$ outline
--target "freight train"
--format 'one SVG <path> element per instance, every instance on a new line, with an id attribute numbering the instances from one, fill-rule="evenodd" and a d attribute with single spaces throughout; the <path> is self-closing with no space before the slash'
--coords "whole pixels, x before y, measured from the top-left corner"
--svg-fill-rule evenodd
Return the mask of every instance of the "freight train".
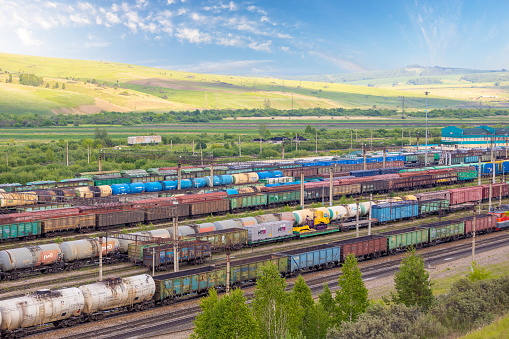
<path id="1" fill-rule="evenodd" d="M 105 230 L 114 226 L 158 222 L 170 220 L 174 217 L 185 218 L 192 218 L 205 215 L 233 213 L 244 210 L 258 210 L 283 205 L 297 205 L 300 201 L 300 184 L 270 187 L 253 187 L 253 194 L 236 194 L 229 191 L 220 191 L 201 194 L 182 195 L 169 198 L 159 198 L 140 200 L 122 204 L 115 203 L 30 212 L 5 214 L 0 215 L 0 240 L 32 239 L 41 235 L 51 237 L 62 231 L 86 232 L 94 229 Z M 468 168 L 459 169 L 431 170 L 424 172 L 394 173 L 379 176 L 333 180 L 333 197 L 366 195 L 372 193 L 395 192 L 467 181 L 472 176 L 464 174 L 476 172 Z M 484 199 L 489 192 L 489 187 L 485 186 L 465 187 L 448 190 L 448 194 L 444 193 L 444 199 L 449 200 L 449 207 Z M 304 201 L 309 202 L 329 200 L 330 182 L 304 183 Z M 507 183 L 493 184 L 493 197 L 507 196 Z M 415 213 L 410 217 L 416 217 Z"/>
<path id="2" fill-rule="evenodd" d="M 378 234 L 343 240 L 326 244 L 310 246 L 294 250 L 283 251 L 279 253 L 231 261 L 228 280 L 226 263 L 153 276 L 145 274 L 123 278 L 109 279 L 102 282 L 58 290 L 42 290 L 26 296 L 0 301 L 0 330 L 3 337 L 17 338 L 34 333 L 38 328 L 50 323 L 59 328 L 73 326 L 85 321 L 101 320 L 108 314 L 114 314 L 117 310 L 140 311 L 159 305 L 168 305 L 185 298 L 202 295 L 212 288 L 224 290 L 228 282 L 231 287 L 240 287 L 251 284 L 256 281 L 258 270 L 265 265 L 274 264 L 282 276 L 293 276 L 303 272 L 340 266 L 344 261 L 347 255 L 352 254 L 361 259 L 374 259 L 384 255 L 389 255 L 410 247 L 420 248 L 471 236 L 473 231 L 473 217 L 430 224 Z M 497 219 L 496 215 L 477 215 L 476 220 L 476 233 L 487 233 L 496 229 Z"/>

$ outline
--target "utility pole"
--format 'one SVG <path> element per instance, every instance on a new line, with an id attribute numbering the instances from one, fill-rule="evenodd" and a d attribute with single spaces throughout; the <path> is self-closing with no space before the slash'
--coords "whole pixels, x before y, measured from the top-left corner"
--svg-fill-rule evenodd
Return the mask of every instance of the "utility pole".
<path id="1" fill-rule="evenodd" d="M 174 264 L 174 272 L 178 272 L 179 270 L 179 262 L 178 249 L 179 251 L 178 242 L 178 235 L 177 231 L 178 227 L 178 215 L 177 217 L 173 217 L 173 244 Z"/>
<path id="2" fill-rule="evenodd" d="M 365 146 L 366 145 L 362 144 L 362 148 L 363 164 L 363 169 L 366 170 L 366 153 Z"/>
<path id="3" fill-rule="evenodd" d="M 368 218 L 369 218 L 368 221 L 368 235 L 371 235 L 371 216 L 372 200 L 372 193 L 370 193 L 370 206 Z"/>
<path id="4" fill-rule="evenodd" d="M 298 134 L 296 133 L 295 141 L 296 151 L 298 150 L 298 142 L 299 138 L 298 140 Z"/>
<path id="5" fill-rule="evenodd" d="M 329 170 L 330 179 L 329 184 L 329 191 L 330 197 L 329 202 L 329 206 L 333 206 L 333 171 L 331 167 Z"/>
<path id="6" fill-rule="evenodd" d="M 356 201 L 356 238 L 360 237 L 359 236 L 359 198 L 357 198 Z"/>
<path id="7" fill-rule="evenodd" d="M 259 140 L 260 146 L 260 157 L 261 159 L 262 149 L 262 139 L 260 136 Z"/>
<path id="8" fill-rule="evenodd" d="M 98 171 L 101 172 L 102 172 L 102 168 L 101 157 L 99 154 L 98 163 Z"/>
<path id="9" fill-rule="evenodd" d="M 69 166 L 69 155 L 68 142 L 66 142 L 66 165 Z"/>
<path id="10" fill-rule="evenodd" d="M 371 130 L 370 146 L 370 151 L 371 151 L 373 150 L 372 146 L 373 148 L 373 130 Z"/>
<path id="11" fill-rule="evenodd" d="M 358 141 L 358 134 L 357 129 L 355 129 L 356 133 L 356 141 Z"/>
<path id="12" fill-rule="evenodd" d="M 304 207 L 304 173 L 301 169 L 300 182 L 300 204 L 303 209 Z"/>
<path id="13" fill-rule="evenodd" d="M 489 207 L 488 212 L 490 212 L 492 207 L 492 200 L 493 186 L 492 188 L 493 183 L 490 182 L 489 187 Z"/>
<path id="14" fill-rule="evenodd" d="M 479 156 L 478 165 L 478 186 L 482 185 L 481 184 L 481 155 Z"/>
<path id="15" fill-rule="evenodd" d="M 317 132 L 315 135 L 315 153 L 317 154 L 318 153 L 317 150 Z"/>
<path id="16" fill-rule="evenodd" d="M 174 151 L 173 150 L 172 140 L 170 140 L 170 152 Z"/>
<path id="17" fill-rule="evenodd" d="M 177 189 L 180 190 L 181 188 L 181 179 L 182 181 L 181 172 L 181 163 L 179 162 L 177 166 Z"/>
<path id="18" fill-rule="evenodd" d="M 226 270 L 226 294 L 229 295 L 230 289 L 230 246 L 227 246 L 226 251 L 226 257 L 227 261 Z"/>
<path id="19" fill-rule="evenodd" d="M 425 92 L 426 98 L 426 139 L 425 137 L 426 141 L 425 158 L 425 166 L 429 165 L 428 164 L 428 118 L 427 105 L 427 101 L 429 92 L 427 91 Z"/>
<path id="20" fill-rule="evenodd" d="M 99 239 L 99 282 L 103 281 L 102 280 L 103 270 L 102 263 L 103 265 L 102 254 L 102 236 L 100 236 Z M 107 248 L 107 242 L 106 244 L 106 250 Z"/>
<path id="21" fill-rule="evenodd" d="M 214 185 L 213 181 L 214 177 L 213 164 L 211 161 L 210 168 L 210 187 L 213 187 Z"/>
<path id="22" fill-rule="evenodd" d="M 87 145 L 87 152 L 88 164 L 90 164 L 90 145 Z"/>
<path id="23" fill-rule="evenodd" d="M 192 144 L 192 151 L 194 157 L 195 154 L 195 143 L 193 139 Z"/>
<path id="24" fill-rule="evenodd" d="M 284 141 L 282 143 L 282 159 L 284 159 L 285 154 L 285 150 Z"/>
<path id="25" fill-rule="evenodd" d="M 475 244 L 476 226 L 476 218 L 475 209 L 474 207 L 473 220 L 473 229 L 472 246 L 472 265 L 475 260 Z"/>

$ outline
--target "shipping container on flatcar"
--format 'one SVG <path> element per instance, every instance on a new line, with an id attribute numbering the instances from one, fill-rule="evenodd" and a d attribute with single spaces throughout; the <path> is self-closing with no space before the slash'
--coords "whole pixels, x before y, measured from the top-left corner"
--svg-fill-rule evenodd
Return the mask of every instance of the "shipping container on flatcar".
<path id="1" fill-rule="evenodd" d="M 341 250 L 341 262 L 344 262 L 346 257 L 350 254 L 354 254 L 356 258 L 362 258 L 366 259 L 371 258 L 377 258 L 387 253 L 387 238 L 379 235 L 370 235 L 333 242 L 328 244 L 334 246 L 339 246 Z"/>

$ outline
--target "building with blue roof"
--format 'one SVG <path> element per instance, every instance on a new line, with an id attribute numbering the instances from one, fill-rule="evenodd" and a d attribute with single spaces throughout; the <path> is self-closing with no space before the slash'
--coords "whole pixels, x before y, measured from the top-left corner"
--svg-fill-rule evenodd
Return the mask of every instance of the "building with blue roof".
<path id="1" fill-rule="evenodd" d="M 454 126 L 449 126 L 442 129 L 441 134 L 441 141 L 442 145 L 457 145 L 458 148 L 486 147 L 490 147 L 492 141 L 495 146 L 505 147 L 508 139 L 509 141 L 509 128 L 495 128 L 487 126 L 480 126 L 473 128 L 464 128 L 464 129 Z"/>

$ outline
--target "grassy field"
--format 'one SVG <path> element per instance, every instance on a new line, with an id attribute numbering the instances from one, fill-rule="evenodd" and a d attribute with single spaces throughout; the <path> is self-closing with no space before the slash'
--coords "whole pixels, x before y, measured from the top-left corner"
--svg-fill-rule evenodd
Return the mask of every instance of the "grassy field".
<path id="1" fill-rule="evenodd" d="M 85 114 L 106 111 L 130 112 L 135 111 L 158 111 L 221 108 L 237 109 L 242 108 L 260 108 L 268 98 L 271 108 L 283 109 L 319 107 L 326 108 L 337 107 L 354 108 L 400 108 L 402 95 L 406 97 L 405 104 L 407 110 L 419 110 L 425 107 L 423 88 L 405 86 L 393 88 L 381 88 L 332 83 L 264 78 L 255 78 L 182 72 L 109 62 L 50 58 L 0 53 L 0 110 L 7 112 L 37 112 L 46 114 L 59 113 Z M 460 96 L 445 95 L 437 89 L 428 98 L 428 108 L 438 108 L 455 107 L 471 104 L 471 100 Z M 28 86 L 16 85 L 18 73 L 33 73 L 44 78 L 44 82 L 51 84 L 48 89 L 35 88 Z M 8 76 L 5 71 L 13 73 L 13 83 L 4 83 Z M 60 85 L 58 89 L 53 87 L 58 81 Z M 61 87 L 63 82 L 66 86 L 64 91 Z M 94 83 L 85 83 L 88 79 Z"/>
<path id="2" fill-rule="evenodd" d="M 509 337 L 509 314 L 503 317 L 498 319 L 493 323 L 481 329 L 462 337 L 462 339 L 484 339 L 488 338 L 493 339 L 504 339 Z"/>

